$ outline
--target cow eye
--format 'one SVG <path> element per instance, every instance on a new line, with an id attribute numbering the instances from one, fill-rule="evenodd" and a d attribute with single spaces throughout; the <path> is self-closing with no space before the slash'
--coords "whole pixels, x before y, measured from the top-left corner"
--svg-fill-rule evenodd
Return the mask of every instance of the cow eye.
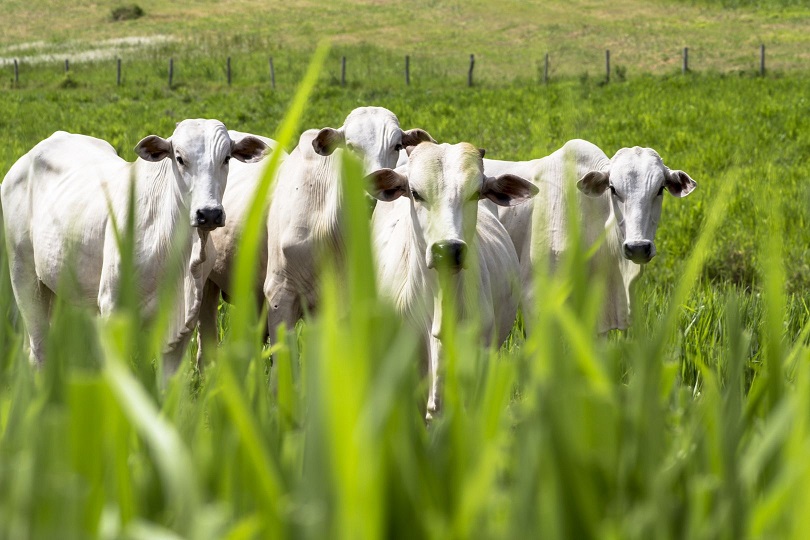
<path id="1" fill-rule="evenodd" d="M 412 190 L 411 192 L 413 200 L 419 202 L 423 202 L 424 200 L 420 194 L 415 190 Z"/>
<path id="2" fill-rule="evenodd" d="M 231 156 L 226 156 L 223 164 L 226 165 L 228 164 L 231 158 Z"/>
<path id="3" fill-rule="evenodd" d="M 403 145 L 402 144 L 398 144 L 395 146 L 395 150 L 398 152 L 402 150 L 403 149 Z"/>
<path id="4" fill-rule="evenodd" d="M 613 195 L 616 195 L 616 191 L 614 186 L 611 184 L 609 184 L 609 188 Z"/>
<path id="5" fill-rule="evenodd" d="M 664 186 L 662 185 L 658 192 L 658 196 L 662 196 L 664 192 Z"/>
<path id="6" fill-rule="evenodd" d="M 177 155 L 176 158 L 177 163 L 181 166 L 184 166 L 185 164 L 183 159 L 181 156 Z"/>

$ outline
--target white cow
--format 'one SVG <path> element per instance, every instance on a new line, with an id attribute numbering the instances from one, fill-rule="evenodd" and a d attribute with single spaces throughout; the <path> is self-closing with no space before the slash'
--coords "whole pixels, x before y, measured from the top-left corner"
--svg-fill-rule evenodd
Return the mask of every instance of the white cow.
<path id="1" fill-rule="evenodd" d="M 610 159 L 596 145 L 579 139 L 567 142 L 564 146 L 547 157 L 523 162 L 484 160 L 485 171 L 489 174 L 513 173 L 528 178 L 540 189 L 540 194 L 531 204 L 499 209 L 500 219 L 508 231 L 518 251 L 524 288 L 524 299 L 530 306 L 533 290 L 532 282 L 533 268 L 540 260 L 548 261 L 552 269 L 568 246 L 568 218 L 564 192 L 580 193 L 577 206 L 580 212 L 582 238 L 586 246 L 602 241 L 591 262 L 594 269 L 600 269 L 606 281 L 606 298 L 598 329 L 600 333 L 629 327 L 631 310 L 630 287 L 641 272 L 642 267 L 656 255 L 654 239 L 660 217 L 664 190 L 676 197 L 684 197 L 696 188 L 696 184 L 688 174 L 679 170 L 670 170 L 654 150 L 640 147 L 622 148 Z"/>
<path id="2" fill-rule="evenodd" d="M 229 216 L 224 225 L 210 233 L 210 239 L 216 252 L 212 267 L 204 286 L 199 318 L 199 338 L 197 358 L 198 369 L 202 369 L 204 356 L 209 349 L 217 346 L 217 312 L 220 296 L 227 302 L 231 302 L 232 292 L 231 273 L 233 269 L 243 227 L 255 194 L 269 160 L 263 160 L 259 162 L 240 162 L 232 163 L 228 175 L 228 183 L 221 201 Z M 257 257 L 259 266 L 256 272 L 256 294 L 257 304 L 260 308 L 264 302 L 264 282 L 266 277 L 267 249 L 266 229 L 263 228 L 264 236 L 259 244 Z M 282 153 L 281 159 L 285 160 L 288 154 L 278 147 L 277 142 L 264 136 L 229 130 L 229 135 L 232 140 L 237 142 L 246 137 L 254 137 L 260 139 L 267 145 L 267 153 L 275 151 Z"/>
<path id="3" fill-rule="evenodd" d="M 362 160 L 364 174 L 395 166 L 400 149 L 433 139 L 422 129 L 401 130 L 397 117 L 389 110 L 378 107 L 361 107 L 350 112 L 341 128 L 335 129 L 308 130 L 302 134 L 296 147 L 280 168 L 267 219 L 268 241 L 267 272 L 264 291 L 268 304 L 268 332 L 271 340 L 275 340 L 277 327 L 283 322 L 291 329 L 305 312 L 317 307 L 319 292 L 317 275 L 320 257 L 327 253 L 340 259 L 343 247 L 340 220 L 342 193 L 341 155 L 346 150 Z"/>
<path id="4" fill-rule="evenodd" d="M 65 295 L 77 303 L 97 308 L 106 317 L 117 307 L 121 290 L 121 258 L 113 221 L 121 228 L 127 223 L 131 181 L 134 181 L 134 263 L 138 278 L 137 293 L 145 318 L 156 314 L 162 281 L 167 274 L 178 276 L 174 285 L 179 297 L 166 344 L 166 372 L 175 372 L 195 322 L 202 290 L 207 232 L 224 224 L 225 216 L 221 202 L 231 156 L 243 161 L 261 159 L 266 144 L 249 136 L 235 145 L 221 122 L 214 120 L 183 120 L 168 140 L 152 134 L 139 142 L 135 149 L 140 158 L 132 164 L 121 159 L 107 142 L 87 136 L 57 132 L 34 147 L 13 165 L 0 188 L 13 290 L 29 336 L 31 359 L 37 366 L 43 363 L 53 294 Z M 195 235 L 188 226 L 198 229 Z"/>
<path id="5" fill-rule="evenodd" d="M 484 175 L 481 151 L 466 142 L 454 145 L 422 143 L 410 151 L 408 168 L 383 169 L 371 175 L 371 193 L 382 202 L 377 204 L 372 219 L 372 234 L 380 290 L 415 327 L 423 337 L 430 381 L 426 415 L 429 419 L 439 408 L 439 363 L 441 359 L 441 297 L 437 268 L 444 265 L 452 272 L 461 314 L 473 310 L 480 318 L 483 344 L 502 344 L 513 326 L 520 297 L 519 262 L 512 242 L 489 202 L 508 207 L 524 202 L 539 191 L 527 180 L 511 174 L 490 177 Z M 472 284 L 464 284 L 465 279 L 478 279 Z M 477 268 L 463 270 L 472 262 Z"/>

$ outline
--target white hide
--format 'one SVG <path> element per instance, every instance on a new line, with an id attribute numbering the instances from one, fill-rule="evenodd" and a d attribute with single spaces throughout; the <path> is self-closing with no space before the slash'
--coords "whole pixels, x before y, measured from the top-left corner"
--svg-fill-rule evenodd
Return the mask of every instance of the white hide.
<path id="1" fill-rule="evenodd" d="M 277 326 L 284 322 L 290 330 L 305 312 L 316 308 L 319 294 L 317 274 L 320 260 L 325 256 L 334 257 L 339 264 L 342 252 L 340 217 L 342 202 L 341 154 L 348 151 L 363 161 L 364 174 L 396 165 L 399 149 L 432 138 L 421 129 L 402 131 L 397 118 L 392 112 L 380 107 L 362 107 L 351 111 L 342 127 L 307 131 L 302 134 L 298 144 L 280 168 L 267 219 L 268 242 L 267 247 L 267 272 L 264 291 L 268 306 L 268 333 L 271 341 L 276 339 Z"/>
<path id="2" fill-rule="evenodd" d="M 152 135 L 143 139 L 135 149 L 141 158 L 130 164 L 119 157 L 108 143 L 88 136 L 56 132 L 17 161 L 6 176 L 0 189 L 13 290 L 29 335 L 32 362 L 42 365 L 53 294 L 68 295 L 73 302 L 97 309 L 104 317 L 112 312 L 119 302 L 121 259 L 115 236 L 114 220 L 120 229 L 126 225 L 131 182 L 134 182 L 134 261 L 138 278 L 137 293 L 144 318 L 156 315 L 158 295 L 166 275 L 175 275 L 176 307 L 167 332 L 165 355 L 167 375 L 175 371 L 196 322 L 207 260 L 212 256 L 206 234 L 225 219 L 221 204 L 231 155 L 240 159 L 257 159 L 264 144 L 250 139 L 234 146 L 222 122 L 214 120 L 186 120 L 178 124 L 170 140 Z"/>
<path id="3" fill-rule="evenodd" d="M 461 256 L 447 264 L 456 288 L 459 315 L 472 312 L 479 319 L 482 344 L 501 345 L 513 326 L 520 297 L 519 266 L 517 255 L 506 231 L 489 205 L 493 200 L 499 204 L 514 205 L 526 200 L 538 191 L 528 182 L 511 174 L 494 178 L 484 177 L 480 151 L 467 143 L 454 145 L 422 143 L 411 152 L 408 167 L 374 173 L 373 194 L 379 199 L 372 218 L 372 237 L 380 291 L 417 330 L 423 338 L 430 383 L 426 417 L 431 417 L 439 407 L 441 344 L 441 297 L 435 252 L 449 246 L 465 246 Z"/>
<path id="4" fill-rule="evenodd" d="M 611 160 L 596 146 L 584 140 L 571 140 L 549 156 L 531 161 L 519 162 L 484 160 L 486 175 L 510 173 L 530 179 L 541 191 L 531 204 L 499 209 L 499 216 L 517 249 L 520 260 L 525 303 L 530 306 L 533 301 L 532 269 L 541 261 L 547 261 L 552 270 L 568 246 L 568 215 L 564 197 L 566 192 L 577 197 L 582 239 L 586 247 L 602 242 L 591 260 L 592 269 L 600 271 L 606 286 L 603 313 L 596 328 L 600 333 L 629 327 L 631 311 L 630 287 L 641 273 L 643 265 L 655 256 L 654 238 L 660 216 L 664 189 L 677 197 L 684 197 L 697 186 L 686 173 L 668 169 L 653 149 L 637 147 L 620 149 Z"/>
<path id="5" fill-rule="evenodd" d="M 203 368 L 203 359 L 209 349 L 217 346 L 217 312 L 220 295 L 229 303 L 232 296 L 231 275 L 242 230 L 255 194 L 269 161 L 265 159 L 259 162 L 235 162 L 231 163 L 228 179 L 222 202 L 228 217 L 224 226 L 211 232 L 210 239 L 216 251 L 216 255 L 203 291 L 202 304 L 199 317 L 199 337 L 197 359 L 198 368 Z M 260 309 L 264 301 L 264 283 L 266 278 L 267 248 L 266 230 L 263 226 L 257 256 L 256 283 L 255 287 L 257 304 Z M 268 153 L 275 151 L 282 152 L 281 160 L 286 159 L 287 153 L 277 147 L 277 142 L 264 136 L 229 130 L 229 135 L 233 141 L 237 142 L 246 137 L 255 137 L 266 144 Z"/>

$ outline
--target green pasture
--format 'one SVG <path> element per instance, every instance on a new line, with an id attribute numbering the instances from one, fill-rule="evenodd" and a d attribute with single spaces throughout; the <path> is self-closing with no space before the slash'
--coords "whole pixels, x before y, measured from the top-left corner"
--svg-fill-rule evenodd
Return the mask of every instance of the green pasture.
<path id="1" fill-rule="evenodd" d="M 143 56 L 143 51 L 109 41 L 137 35 L 160 41 L 146 53 L 161 57 L 162 73 L 170 55 L 195 54 L 218 58 L 222 66 L 227 56 L 259 66 L 251 69 L 240 64 L 241 73 L 254 68 L 266 75 L 268 57 L 275 57 L 281 76 L 295 69 L 302 71 L 319 39 L 330 38 L 335 56 L 347 56 L 349 77 L 371 83 L 390 72 L 402 78 L 405 54 L 411 57 L 414 80 L 448 78 L 464 82 L 470 54 L 476 54 L 476 73 L 480 80 L 497 81 L 539 77 L 546 52 L 550 55 L 550 77 L 604 74 L 604 50 L 610 49 L 614 68 L 621 67 L 631 74 L 651 73 L 666 74 L 680 71 L 682 49 L 689 46 L 690 68 L 697 71 L 736 72 L 758 69 L 760 44 L 767 45 L 768 68 L 778 71 L 810 69 L 809 6 L 800 0 L 616 0 L 607 3 L 590 0 L 429 0 L 413 3 L 384 0 L 355 0 L 271 2 L 254 0 L 163 2 L 159 0 L 76 2 L 68 0 L 6 0 L 3 4 L 3 30 L 0 34 L 0 59 L 17 57 L 43 63 L 42 55 L 53 55 L 50 64 L 57 69 L 64 60 L 91 51 L 121 56 L 125 62 Z M 114 8 L 135 3 L 146 13 L 139 19 L 112 22 Z M 329 62 L 328 71 L 337 73 L 337 64 Z"/>
<path id="2" fill-rule="evenodd" d="M 668 166 L 689 172 L 699 188 L 683 201 L 666 196 L 656 241 L 659 253 L 637 283 L 633 328 L 597 338 L 593 326 L 600 302 L 600 277 L 588 275 L 583 253 L 572 253 L 558 276 L 539 279 L 536 305 L 523 307 L 538 331 L 525 338 L 519 325 L 501 351 L 485 351 L 476 345 L 474 324 L 447 316 L 444 412 L 427 427 L 420 411 L 426 392 L 416 356 L 416 339 L 374 292 L 368 236 L 367 205 L 354 164 L 347 163 L 347 262 L 343 276 L 325 271 L 323 309 L 270 350 L 262 345 L 248 290 L 238 293 L 236 306 L 222 306 L 223 344 L 203 375 L 192 370 L 193 344 L 183 370 L 163 388 L 157 354 L 161 325 L 140 319 L 130 294 L 118 315 L 106 321 L 62 303 L 55 308 L 47 366 L 38 373 L 28 367 L 3 251 L 0 257 L 0 538 L 642 538 L 806 538 L 810 528 L 810 467 L 809 233 L 810 75 L 786 70 L 760 79 L 749 68 L 732 73 L 717 69 L 681 76 L 675 63 L 655 75 L 630 72 L 625 80 L 604 84 L 599 70 L 579 69 L 544 86 L 532 75 L 505 79 L 493 72 L 472 89 L 439 58 L 434 78 L 418 78 L 406 89 L 399 68 L 379 71 L 379 53 L 399 62 L 403 51 L 388 46 L 344 45 L 365 57 L 368 77 L 339 86 L 340 42 L 308 78 L 304 37 L 289 36 L 290 68 L 277 56 L 278 88 L 270 89 L 261 36 L 236 38 L 236 19 L 225 18 L 230 44 L 245 39 L 245 57 L 256 58 L 255 71 L 237 71 L 232 86 L 225 84 L 222 52 L 205 56 L 172 45 L 124 62 L 125 83 L 117 88 L 111 61 L 73 65 L 67 78 L 59 65 L 25 65 L 18 88 L 6 73 L 0 81 L 0 175 L 29 148 L 59 128 L 107 139 L 128 161 L 138 140 L 151 133 L 168 136 L 179 119 L 197 117 L 219 118 L 229 127 L 275 137 L 290 148 L 305 127 L 338 126 L 357 105 L 381 105 L 395 112 L 404 128 L 423 127 L 441 142 L 470 141 L 500 160 L 545 156 L 573 137 L 589 139 L 611 155 L 622 146 L 654 147 Z M 781 12 L 751 6 L 727 11 L 717 2 L 679 2 L 685 13 L 709 13 L 728 21 L 780 21 L 788 27 L 808 15 L 788 1 Z M 193 24 L 212 25 L 206 14 L 255 4 L 190 2 L 182 8 Z M 79 25 L 64 29 L 53 24 L 57 40 L 114 37 Z M 245 237 L 238 282 L 250 284 L 252 239 Z M 404 18 L 405 4 L 366 2 L 358 8 L 372 14 L 386 9 Z M 140 3 L 167 27 L 178 22 L 157 2 Z M 3 46 L 44 32 L 32 17 L 28 33 L 3 35 Z M 166 52 L 176 57 L 175 87 L 166 87 Z M 8 3 L 13 14 L 38 7 L 34 1 Z M 462 12 L 461 3 L 434 2 L 436 9 Z M 65 2 L 65 25 L 83 7 Z M 113 3 L 100 3 L 99 27 Z M 508 2 L 501 18 L 520 9 Z M 130 21 L 133 33 L 148 22 Z M 251 231 L 262 225 L 256 213 Z"/>

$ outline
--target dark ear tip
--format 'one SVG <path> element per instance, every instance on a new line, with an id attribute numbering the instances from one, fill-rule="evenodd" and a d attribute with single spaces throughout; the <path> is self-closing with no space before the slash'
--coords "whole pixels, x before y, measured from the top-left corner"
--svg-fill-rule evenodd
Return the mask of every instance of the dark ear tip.
<path id="1" fill-rule="evenodd" d="M 481 148 L 478 149 L 480 155 L 482 159 L 485 157 L 486 151 L 485 149 Z"/>

